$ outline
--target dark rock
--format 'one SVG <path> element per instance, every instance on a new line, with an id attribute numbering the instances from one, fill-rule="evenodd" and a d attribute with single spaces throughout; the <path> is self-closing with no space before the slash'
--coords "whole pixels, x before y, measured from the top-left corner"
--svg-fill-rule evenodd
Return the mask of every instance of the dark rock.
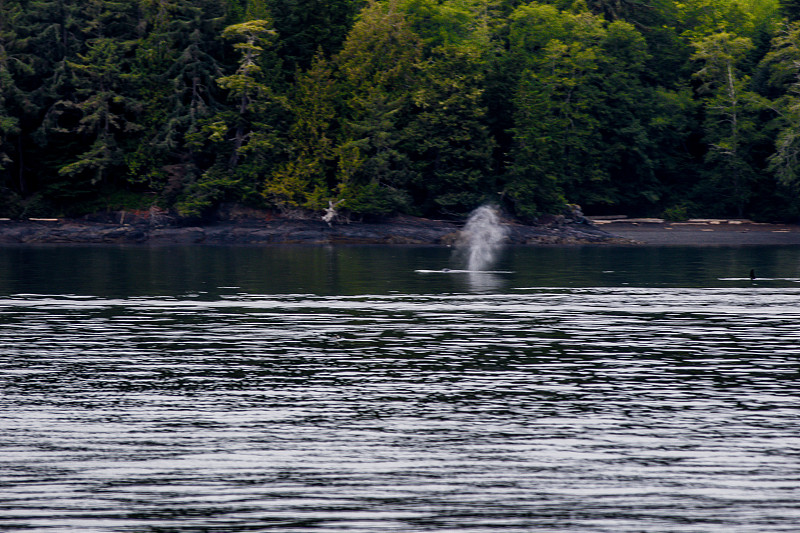
<path id="1" fill-rule="evenodd" d="M 0 243 L 62 243 L 73 244 L 106 243 L 195 244 L 383 244 L 406 245 L 455 245 L 462 225 L 451 221 L 433 220 L 404 216 L 380 222 L 341 223 L 329 226 L 321 220 L 278 218 L 252 218 L 221 222 L 201 227 L 159 227 L 150 223 L 114 224 L 104 222 L 76 221 L 35 222 L 29 221 L 4 221 L 0 226 Z M 547 224 L 527 225 L 507 223 L 509 244 L 555 245 L 633 242 L 618 238 L 592 225 L 561 217 Z"/>
<path id="2" fill-rule="evenodd" d="M 201 243 L 206 239 L 206 234 L 203 228 L 197 227 L 190 227 L 186 228 L 160 228 L 150 231 L 148 237 L 148 242 L 159 244 L 192 244 Z"/>

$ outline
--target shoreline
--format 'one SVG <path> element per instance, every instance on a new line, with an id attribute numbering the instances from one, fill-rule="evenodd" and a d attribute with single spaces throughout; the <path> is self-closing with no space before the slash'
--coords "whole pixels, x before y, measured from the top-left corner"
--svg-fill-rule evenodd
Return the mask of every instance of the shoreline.
<path id="1" fill-rule="evenodd" d="M 777 246 L 800 245 L 800 225 L 788 224 L 756 223 L 749 220 L 733 219 L 694 219 L 678 222 L 669 222 L 658 219 L 618 219 L 610 220 L 596 219 L 592 221 L 600 228 L 617 236 L 635 241 L 638 245 L 648 246 Z"/>
<path id="2" fill-rule="evenodd" d="M 296 219 L 270 217 L 255 219 L 229 220 L 203 225 L 156 225 L 145 220 L 117 223 L 62 219 L 35 219 L 23 221 L 0 220 L 0 245 L 53 244 L 131 244 L 154 245 L 194 244 L 209 245 L 272 245 L 295 244 L 320 245 L 343 244 L 414 245 L 431 245 L 450 246 L 456 243 L 463 225 L 455 222 L 402 216 L 375 223 L 362 222 L 327 224 L 320 220 Z M 507 223 L 509 244 L 524 245 L 633 244 L 630 240 L 613 235 L 590 223 L 562 220 L 548 225 L 527 225 Z"/>
<path id="3" fill-rule="evenodd" d="M 329 225 L 321 221 L 270 217 L 254 219 L 230 220 L 196 226 L 158 225 L 140 219 L 127 223 L 118 223 L 63 219 L 0 220 L 0 245 L 64 244 L 213 245 L 274 245 L 297 244 L 317 245 L 352 244 L 453 246 L 463 225 L 455 222 L 403 216 L 376 223 L 358 222 Z M 552 224 L 529 225 L 506 223 L 509 244 L 535 246 L 617 245 L 622 246 L 767 246 L 800 245 L 800 225 L 756 223 L 748 220 L 698 219 L 682 222 L 668 222 L 658 219 L 632 219 L 614 217 L 580 221 L 562 220 Z"/>

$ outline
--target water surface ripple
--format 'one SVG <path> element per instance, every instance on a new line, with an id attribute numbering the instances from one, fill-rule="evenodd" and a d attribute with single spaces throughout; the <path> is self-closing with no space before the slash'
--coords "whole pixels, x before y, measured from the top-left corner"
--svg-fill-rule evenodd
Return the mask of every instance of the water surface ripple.
<path id="1" fill-rule="evenodd" d="M 342 296 L 230 294 L 206 299 L 199 295 L 118 298 L 24 294 L 0 298 L 0 407 L 0 525 L 3 531 L 199 531 L 365 532 L 390 531 L 517 532 L 530 531 L 623 532 L 797 531 L 800 523 L 799 289 L 689 288 L 525 288 L 503 295 L 470 294 Z"/>

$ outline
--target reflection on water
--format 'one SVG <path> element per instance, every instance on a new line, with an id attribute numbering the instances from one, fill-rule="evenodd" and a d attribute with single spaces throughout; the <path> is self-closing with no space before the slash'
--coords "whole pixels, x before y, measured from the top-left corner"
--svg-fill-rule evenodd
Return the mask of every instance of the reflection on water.
<path id="1" fill-rule="evenodd" d="M 105 296 L 203 294 L 213 297 L 224 292 L 220 287 L 233 287 L 247 294 L 311 294 L 338 295 L 403 293 L 416 294 L 459 292 L 502 292 L 519 287 L 607 287 L 615 286 L 722 287 L 750 286 L 749 271 L 754 268 L 758 274 L 757 286 L 793 286 L 794 282 L 772 278 L 800 278 L 800 257 L 795 247 L 695 248 L 629 248 L 623 247 L 545 248 L 512 247 L 504 249 L 493 269 L 501 273 L 490 276 L 442 276 L 420 275 L 417 270 L 434 270 L 463 268 L 451 249 L 434 247 L 196 247 L 39 247 L 0 247 L 0 294 L 27 293 L 100 295 Z"/>
<path id="2" fill-rule="evenodd" d="M 469 290 L 473 292 L 484 293 L 496 292 L 501 290 L 503 286 L 503 278 L 498 274 L 486 272 L 469 272 L 467 275 Z"/>
<path id="3" fill-rule="evenodd" d="M 0 528 L 4 531 L 258 531 L 661 532 L 796 531 L 800 518 L 800 329 L 800 286 L 790 281 L 719 280 L 754 267 L 776 278 L 796 278 L 799 254 L 792 250 L 652 250 L 650 254 L 579 249 L 511 250 L 501 267 L 513 273 L 486 275 L 419 275 L 414 267 L 446 268 L 448 250 L 375 248 L 1 249 L 0 302 Z"/>

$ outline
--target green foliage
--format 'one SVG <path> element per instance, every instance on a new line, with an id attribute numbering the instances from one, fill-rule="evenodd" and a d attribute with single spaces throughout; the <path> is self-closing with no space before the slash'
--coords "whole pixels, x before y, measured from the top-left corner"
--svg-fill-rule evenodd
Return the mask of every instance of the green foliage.
<path id="1" fill-rule="evenodd" d="M 513 66 L 521 72 L 513 100 L 515 108 L 513 162 L 510 168 L 507 192 L 517 208 L 530 215 L 559 210 L 567 200 L 589 206 L 619 203 L 631 191 L 641 195 L 635 201 L 640 204 L 657 196 L 646 182 L 652 175 L 645 115 L 639 103 L 650 94 L 641 84 L 642 73 L 648 57 L 644 40 L 631 24 L 619 20 L 609 24 L 593 14 L 560 12 L 552 7 L 531 4 L 518 9 L 512 16 L 511 34 Z"/>
<path id="2" fill-rule="evenodd" d="M 334 145 L 331 129 L 336 115 L 336 95 L 331 67 L 320 54 L 307 73 L 298 78 L 294 97 L 289 100 L 288 107 L 293 116 L 293 123 L 289 130 L 289 159 L 277 168 L 265 182 L 264 195 L 278 206 L 293 208 L 323 209 L 332 196 L 330 180 L 335 158 Z"/>
<path id="3" fill-rule="evenodd" d="M 778 0 L 694 0 L 690 2 L 676 2 L 678 26 L 686 37 L 693 41 L 718 33 L 736 33 L 741 36 L 752 39 L 759 30 L 777 23 L 779 10 Z"/>
<path id="4" fill-rule="evenodd" d="M 271 154 L 277 150 L 278 142 L 274 124 L 279 123 L 284 99 L 276 94 L 273 87 L 274 75 L 270 67 L 268 50 L 272 45 L 276 34 L 268 20 L 256 19 L 228 26 L 222 31 L 222 38 L 233 42 L 233 48 L 240 56 L 233 74 L 217 78 L 217 85 L 226 91 L 232 106 L 222 109 L 203 123 L 202 130 L 206 140 L 215 147 L 215 163 L 188 187 L 178 206 L 182 213 L 193 216 L 201 214 L 222 200 L 232 196 L 244 201 L 250 201 L 258 195 L 261 177 L 269 171 L 274 163 Z"/>
<path id="5" fill-rule="evenodd" d="M 247 130 L 253 120 L 257 120 L 259 113 L 263 111 L 270 98 L 270 89 L 266 83 L 264 72 L 259 60 L 275 34 L 266 20 L 253 20 L 226 27 L 222 34 L 223 38 L 237 41 L 233 46 L 241 55 L 236 73 L 218 78 L 217 82 L 220 87 L 227 90 L 230 98 L 238 103 L 237 115 L 226 113 L 220 117 L 234 117 L 228 121 L 234 135 L 229 165 L 232 169 L 236 167 L 242 154 L 249 149 L 244 144 L 253 139 Z M 217 140 L 222 136 L 219 130 L 212 133 L 211 140 Z"/>
<path id="6" fill-rule="evenodd" d="M 770 170 L 774 172 L 780 183 L 800 192 L 800 69 L 800 23 L 794 22 L 784 26 L 774 40 L 771 52 L 765 56 L 763 62 L 771 72 L 770 80 L 772 85 L 781 91 L 781 95 L 776 99 L 774 105 L 778 113 L 775 123 L 778 131 L 775 141 L 775 152 L 768 158 Z"/>
<path id="7" fill-rule="evenodd" d="M 333 201 L 345 216 L 359 217 L 400 212 L 429 216 L 462 216 L 484 201 L 500 201 L 515 214 L 528 220 L 578 202 L 586 212 L 670 216 L 792 216 L 800 211 L 800 31 L 795 21 L 800 10 L 791 0 L 563 0 L 524 2 L 517 0 L 103 0 L 0 0 L 0 212 L 19 216 L 76 213 L 100 206 L 116 194 L 147 199 L 190 216 L 204 216 L 223 200 L 321 212 Z"/>
<path id="8" fill-rule="evenodd" d="M 9 62 L 5 48 L 0 43 L 0 171 L 4 170 L 7 165 L 12 162 L 13 153 L 14 149 L 13 144 L 13 138 L 20 134 L 19 119 L 9 112 L 8 109 L 17 91 L 15 86 L 14 79 L 9 67 Z"/>
<path id="9" fill-rule="evenodd" d="M 657 88 L 649 93 L 648 101 L 650 108 L 646 126 L 651 149 L 648 153 L 652 163 L 654 183 L 658 197 L 654 206 L 686 203 L 694 184 L 699 180 L 697 158 L 687 148 L 693 145 L 693 139 L 700 127 L 698 119 L 698 104 L 691 89 L 685 87 L 677 90 Z"/>
<path id="10" fill-rule="evenodd" d="M 286 78 L 293 79 L 298 70 L 305 70 L 309 68 L 318 52 L 322 52 L 324 58 L 329 58 L 340 50 L 354 21 L 356 15 L 366 3 L 364 0 L 295 0 L 290 2 L 282 0 L 266 0 L 267 9 L 280 39 L 277 44 Z"/>
<path id="11" fill-rule="evenodd" d="M 459 47 L 442 47 L 425 64 L 421 72 L 419 87 L 413 96 L 413 117 L 405 130 L 405 140 L 412 162 L 413 174 L 410 188 L 416 205 L 424 211 L 442 211 L 448 214 L 464 215 L 489 198 L 496 200 L 496 187 L 492 166 L 492 153 L 496 146 L 487 126 L 487 108 L 484 103 L 485 63 L 480 55 L 473 51 Z"/>
<path id="12" fill-rule="evenodd" d="M 662 216 L 666 221 L 677 222 L 684 221 L 689 218 L 689 208 L 684 204 L 672 206 L 664 210 Z"/>
<path id="13" fill-rule="evenodd" d="M 182 216 L 192 218 L 203 218 L 216 205 L 223 200 L 236 189 L 239 183 L 226 168 L 219 166 L 214 166 L 203 173 L 200 178 L 188 185 L 175 204 L 176 211 Z"/>
<path id="14" fill-rule="evenodd" d="M 20 157 L 18 148 L 21 134 L 20 121 L 24 119 L 34 106 L 19 84 L 20 80 L 33 73 L 32 61 L 26 39 L 22 38 L 16 28 L 24 14 L 19 2 L 8 0 L 0 0 L 0 11 L 3 15 L 0 21 L 0 186 L 12 180 L 10 170 L 15 160 Z M 26 187 L 22 180 L 19 185 L 22 190 Z"/>
<path id="15" fill-rule="evenodd" d="M 123 134 L 130 134 L 140 130 L 140 126 L 133 121 L 132 114 L 140 109 L 138 102 L 127 96 L 126 89 L 127 76 L 123 73 L 124 59 L 124 48 L 116 40 L 101 37 L 91 41 L 87 53 L 78 55 L 78 61 L 68 63 L 74 72 L 75 98 L 58 101 L 63 115 L 73 112 L 80 117 L 76 122 L 62 121 L 62 128 L 87 140 L 88 148 L 75 159 L 59 168 L 59 174 L 69 176 L 91 173 L 91 184 L 97 184 L 107 177 L 108 172 L 122 165 L 124 158 L 119 137 Z"/>
<path id="16" fill-rule="evenodd" d="M 800 19 L 800 2 L 797 0 L 779 0 L 779 9 L 781 14 L 791 21 L 795 21 Z"/>
<path id="17" fill-rule="evenodd" d="M 373 1 L 361 12 L 340 52 L 333 60 L 336 71 L 337 90 L 341 96 L 341 116 L 334 149 L 338 163 L 335 179 L 337 196 L 344 200 L 343 207 L 356 213 L 381 214 L 405 207 L 407 187 L 412 174 L 408 157 L 400 145 L 410 102 L 409 93 L 417 76 L 422 51 L 420 39 L 411 29 L 403 12 L 399 10 L 395 0 L 383 4 Z"/>
<path id="18" fill-rule="evenodd" d="M 135 51 L 132 71 L 143 110 L 139 120 L 144 129 L 140 140 L 126 156 L 131 182 L 146 185 L 152 190 L 172 199 L 184 184 L 186 178 L 197 173 L 200 164 L 198 150 L 202 148 L 205 140 L 202 135 L 203 123 L 222 107 L 215 80 L 222 75 L 222 68 L 215 54 L 220 48 L 212 39 L 221 23 L 222 11 L 219 5 L 193 3 L 186 0 L 147 0 L 142 3 L 144 15 L 142 24 L 148 31 Z"/>
<path id="19" fill-rule="evenodd" d="M 753 46 L 750 39 L 720 32 L 701 39 L 693 43 L 696 51 L 692 57 L 701 67 L 693 76 L 701 83 L 696 91 L 705 96 L 704 103 L 705 117 L 704 128 L 709 147 L 706 158 L 712 170 L 711 179 L 716 183 L 721 201 L 735 208 L 737 215 L 742 216 L 745 206 L 753 195 L 752 184 L 757 174 L 757 170 L 751 160 L 752 151 L 747 149 L 749 143 L 753 143 L 761 132 L 759 126 L 758 113 L 768 106 L 765 100 L 755 93 L 748 90 L 748 77 L 738 72 L 737 66 Z"/>

